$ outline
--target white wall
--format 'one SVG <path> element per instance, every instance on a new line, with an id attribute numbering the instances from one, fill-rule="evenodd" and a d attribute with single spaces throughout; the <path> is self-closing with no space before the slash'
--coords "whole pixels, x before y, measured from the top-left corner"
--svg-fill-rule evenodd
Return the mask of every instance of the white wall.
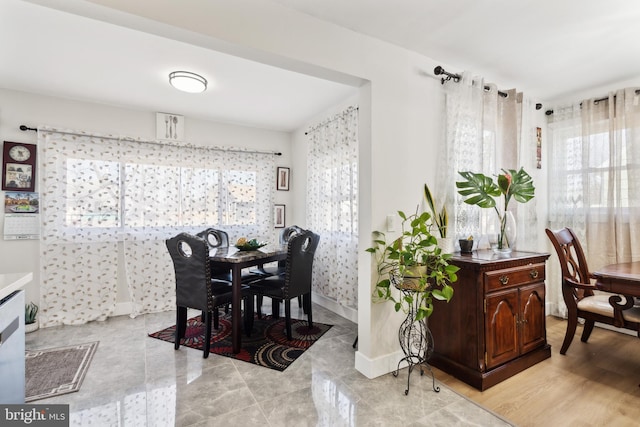
<path id="1" fill-rule="evenodd" d="M 360 118 L 360 229 L 359 248 L 370 247 L 372 230 L 383 229 L 387 215 L 398 210 L 412 211 L 422 198 L 422 185 L 435 179 L 436 153 L 441 135 L 442 116 L 440 110 L 442 91 L 439 80 L 432 77 L 435 65 L 442 65 L 446 70 L 463 71 L 459 67 L 451 66 L 291 10 L 266 0 L 235 0 L 208 2 L 185 0 L 178 2 L 167 0 L 92 0 L 88 2 L 66 0 L 57 4 L 70 10 L 141 30 L 219 50 L 231 54 L 338 81 L 364 81 L 359 92 Z M 397 340 L 397 329 L 403 317 L 395 312 L 390 304 L 372 304 L 370 296 L 373 288 L 373 266 L 369 254 L 361 250 L 358 270 L 359 303 L 358 310 L 359 342 L 355 368 L 370 378 L 392 371 L 401 356 Z M 295 202 L 302 199 L 298 159 L 296 151 L 292 177 L 292 192 Z M 88 4 L 96 4 L 117 10 L 102 9 L 90 12 Z M 302 222 L 302 213 L 297 210 L 291 213 L 295 222 Z M 298 141 L 299 131 L 293 137 Z"/>
<path id="2" fill-rule="evenodd" d="M 19 130 L 19 126 L 24 124 L 30 127 L 49 126 L 61 129 L 81 130 L 92 133 L 109 134 L 136 137 L 151 140 L 155 139 L 155 112 L 131 110 L 110 106 L 42 96 L 20 92 L 0 89 L 0 137 L 4 141 L 36 143 L 37 137 L 35 132 L 24 132 Z M 276 165 L 291 167 L 291 134 L 192 119 L 185 117 L 185 141 L 200 145 L 228 146 L 282 152 L 282 156 L 278 157 Z M 0 239 L 0 273 L 32 271 L 35 279 L 26 288 L 26 300 L 39 301 L 40 268 L 39 261 L 39 242 L 35 240 L 4 240 Z M 127 312 L 128 292 L 125 283 L 119 283 L 117 300 L 119 304 L 118 314 Z M 290 205 L 292 198 L 290 192 L 276 192 L 276 203 Z M 4 208 L 0 216 L 0 233 L 4 232 Z M 0 192 L 2 198 L 4 202 L 4 192 Z"/>
<path id="3" fill-rule="evenodd" d="M 142 0 L 134 2 L 122 0 L 94 0 L 89 3 L 107 6 L 131 15 L 114 14 L 104 10 L 92 15 L 135 28 L 215 48 L 224 52 L 327 78 L 342 79 L 350 75 L 365 82 L 359 96 L 361 133 L 360 144 L 360 230 L 359 247 L 365 248 L 371 245 L 371 230 L 383 228 L 387 214 L 399 210 L 412 210 L 421 200 L 421 184 L 435 178 L 435 155 L 442 120 L 437 108 L 441 90 L 440 81 L 434 78 L 432 71 L 437 64 L 449 69 L 457 69 L 406 50 L 324 22 L 264 0 L 250 0 L 206 2 L 187 0 L 181 2 Z M 371 378 L 392 371 L 400 356 L 397 340 L 397 330 L 402 318 L 390 304 L 371 304 L 373 266 L 369 254 L 362 250 L 359 262 L 359 305 L 358 309 L 359 341 L 356 368 Z M 77 1 L 64 1 L 64 7 L 71 8 Z M 132 19 L 136 15 L 142 19 Z"/>

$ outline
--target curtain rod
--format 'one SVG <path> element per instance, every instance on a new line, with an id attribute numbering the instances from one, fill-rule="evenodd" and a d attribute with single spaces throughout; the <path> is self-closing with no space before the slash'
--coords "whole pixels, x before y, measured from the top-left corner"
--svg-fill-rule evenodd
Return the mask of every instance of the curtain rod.
<path id="1" fill-rule="evenodd" d="M 354 110 L 358 111 L 360 107 L 356 106 L 350 106 L 345 110 L 341 112 L 336 114 L 331 118 L 321 122 L 310 129 L 303 134 L 307 135 L 310 133 L 314 132 L 320 128 L 320 127 L 337 120 L 351 111 Z"/>
<path id="2" fill-rule="evenodd" d="M 592 102 L 596 103 L 607 100 L 609 99 L 608 95 L 607 97 L 604 97 L 596 99 Z M 553 108 L 545 112 L 546 115 L 552 115 L 554 112 Z M 636 95 L 640 94 L 640 89 L 636 89 L 635 92 Z M 582 102 L 581 101 L 580 106 L 582 106 Z M 614 95 L 614 99 L 616 96 L 617 95 Z"/>
<path id="3" fill-rule="evenodd" d="M 101 138 L 115 140 L 126 140 L 136 142 L 140 142 L 165 146 L 165 145 L 169 145 L 182 147 L 184 145 L 147 140 L 139 140 L 129 137 L 119 137 L 96 135 L 73 132 L 56 130 L 51 130 L 57 133 L 80 136 L 98 137 Z M 282 156 L 281 152 L 250 150 L 217 147 L 197 146 L 192 147 L 198 148 L 209 149 L 228 152 L 236 152 L 258 154 L 270 154 L 278 156 Z M 38 131 L 38 128 L 31 128 L 24 125 L 20 125 L 20 131 Z"/>
<path id="4" fill-rule="evenodd" d="M 461 79 L 462 75 L 452 73 L 445 71 L 443 67 L 439 66 L 434 68 L 434 75 L 446 75 L 447 77 L 441 78 L 441 84 L 443 84 L 447 81 L 452 80 L 457 83 Z M 505 92 L 498 90 L 499 95 L 506 98 L 509 95 Z M 536 103 L 536 110 L 540 110 L 542 107 L 542 103 Z M 490 90 L 490 86 L 483 86 L 486 91 Z"/>

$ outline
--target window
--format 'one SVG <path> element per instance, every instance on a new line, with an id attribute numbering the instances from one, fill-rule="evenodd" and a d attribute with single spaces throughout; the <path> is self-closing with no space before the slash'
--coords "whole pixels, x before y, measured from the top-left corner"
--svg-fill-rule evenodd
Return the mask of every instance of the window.
<path id="1" fill-rule="evenodd" d="M 67 162 L 66 194 L 74 196 L 67 198 L 66 226 L 75 228 L 110 227 L 134 228 L 143 227 L 230 225 L 255 225 L 257 220 L 257 205 L 258 171 L 223 170 L 131 163 L 70 158 Z M 169 200 L 181 200 L 179 204 L 166 203 Z"/>

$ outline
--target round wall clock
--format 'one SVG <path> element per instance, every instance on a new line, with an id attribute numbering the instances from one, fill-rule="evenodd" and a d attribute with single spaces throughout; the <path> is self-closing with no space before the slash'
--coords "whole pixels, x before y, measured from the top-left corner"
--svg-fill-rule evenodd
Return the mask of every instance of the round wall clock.
<path id="1" fill-rule="evenodd" d="M 9 149 L 9 157 L 13 160 L 19 162 L 25 162 L 32 156 L 28 148 L 22 145 L 15 145 Z"/>

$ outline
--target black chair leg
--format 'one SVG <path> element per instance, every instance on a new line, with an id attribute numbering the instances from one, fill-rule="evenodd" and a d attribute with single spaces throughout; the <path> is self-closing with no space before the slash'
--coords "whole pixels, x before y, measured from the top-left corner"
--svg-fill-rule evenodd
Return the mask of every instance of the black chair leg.
<path id="1" fill-rule="evenodd" d="M 212 313 L 208 312 L 207 312 L 205 316 L 205 337 L 203 358 L 208 358 L 208 357 L 210 350 L 210 342 L 212 330 Z"/>
<path id="2" fill-rule="evenodd" d="M 185 335 L 186 331 L 187 309 L 186 307 L 180 307 L 178 306 L 176 310 L 176 327 L 174 341 L 174 347 L 176 350 L 179 349 L 181 340 Z"/>
<path id="3" fill-rule="evenodd" d="M 292 339 L 291 315 L 291 312 L 290 299 L 286 299 L 284 300 L 285 310 L 285 319 L 286 329 L 287 339 L 290 340 Z"/>
<path id="4" fill-rule="evenodd" d="M 275 319 L 279 319 L 280 317 L 280 305 L 280 301 L 274 298 L 272 298 L 272 317 Z"/>
<path id="5" fill-rule="evenodd" d="M 308 324 L 310 329 L 313 328 L 312 315 L 311 293 L 310 293 L 303 295 L 303 304 L 305 308 L 305 313 L 307 314 L 308 318 Z"/>
<path id="6" fill-rule="evenodd" d="M 215 330 L 218 330 L 219 328 L 219 312 L 218 307 L 215 307 L 213 313 L 213 326 Z"/>
<path id="7" fill-rule="evenodd" d="M 298 306 L 301 307 L 302 307 L 304 315 L 305 314 L 307 314 L 307 309 L 303 302 L 303 300 L 302 296 L 298 296 L 297 298 L 298 302 Z"/>
<path id="8" fill-rule="evenodd" d="M 262 319 L 262 311 L 261 309 L 263 300 L 263 296 L 261 295 L 256 295 L 256 310 L 258 319 Z"/>

